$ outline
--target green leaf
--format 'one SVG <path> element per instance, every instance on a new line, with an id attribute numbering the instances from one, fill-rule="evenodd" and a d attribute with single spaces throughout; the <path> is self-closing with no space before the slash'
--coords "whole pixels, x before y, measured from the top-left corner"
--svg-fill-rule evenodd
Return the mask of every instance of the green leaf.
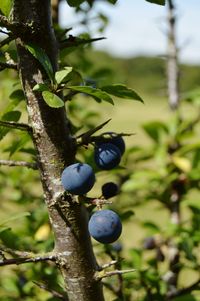
<path id="1" fill-rule="evenodd" d="M 26 45 L 27 50 L 39 61 L 45 70 L 49 78 L 53 81 L 54 81 L 54 78 L 53 69 L 49 58 L 43 49 L 34 44 L 30 43 Z"/>
<path id="2" fill-rule="evenodd" d="M 45 84 L 41 83 L 40 84 L 36 84 L 33 88 L 33 91 L 39 91 L 43 92 L 44 91 L 48 91 L 49 90 L 49 86 Z"/>
<path id="3" fill-rule="evenodd" d="M 109 94 L 113 95 L 120 98 L 128 99 L 132 99 L 137 100 L 141 102 L 143 102 L 142 98 L 133 90 L 129 88 L 128 89 L 125 85 L 119 84 L 112 84 L 114 85 L 103 86 L 101 89 Z"/>
<path id="4" fill-rule="evenodd" d="M 17 100 L 17 102 L 19 102 L 25 99 L 25 97 L 24 93 L 22 89 L 19 89 L 15 90 L 11 93 L 9 97 L 12 101 Z"/>
<path id="5" fill-rule="evenodd" d="M 18 151 L 22 148 L 23 148 L 26 143 L 29 142 L 30 142 L 30 136 L 26 133 L 19 133 L 18 135 L 18 139 L 13 142 L 6 150 L 5 148 L 5 152 L 9 152 L 9 156 L 11 157 L 14 153 Z"/>
<path id="6" fill-rule="evenodd" d="M 68 5 L 72 7 L 77 7 L 86 0 L 67 0 Z"/>
<path id="7" fill-rule="evenodd" d="M 161 232 L 160 231 L 160 230 L 158 226 L 154 223 L 153 222 L 145 221 L 147 222 L 143 222 L 142 225 L 143 227 L 148 229 L 149 231 L 149 233 L 153 234 Z"/>
<path id="8" fill-rule="evenodd" d="M 0 3 L 0 10 L 4 15 L 8 17 L 12 7 L 13 1 L 14 0 L 1 0 Z"/>
<path id="9" fill-rule="evenodd" d="M 2 121 L 12 121 L 16 122 L 20 119 L 21 115 L 21 112 L 19 111 L 9 111 L 11 112 L 6 112 L 1 118 Z M 7 133 L 11 130 L 11 128 L 7 128 L 2 126 L 0 128 L 0 140 L 2 140 Z"/>
<path id="10" fill-rule="evenodd" d="M 151 121 L 153 122 L 149 122 L 142 125 L 144 126 L 142 126 L 145 131 L 154 141 L 158 143 L 160 138 L 161 133 L 166 132 L 167 134 L 168 130 L 166 126 L 163 122 L 157 121 Z"/>
<path id="11" fill-rule="evenodd" d="M 64 103 L 62 99 L 55 94 L 51 92 L 47 91 L 43 91 L 42 94 L 43 97 L 45 102 L 47 103 L 47 105 L 53 108 L 59 108 L 64 106 Z"/>
<path id="12" fill-rule="evenodd" d="M 65 69 L 63 70 L 58 71 L 55 73 L 55 77 L 57 84 L 59 84 L 66 78 L 69 73 L 71 73 L 73 68 L 71 67 L 65 67 Z"/>
<path id="13" fill-rule="evenodd" d="M 166 2 L 165 0 L 145 0 L 148 2 L 160 5 L 163 5 L 164 6 Z"/>
<path id="14" fill-rule="evenodd" d="M 112 104 L 114 104 L 114 103 L 111 97 L 105 92 L 99 89 L 94 88 L 89 86 L 69 86 L 68 88 L 74 91 L 76 91 L 82 93 L 88 94 L 88 95 L 93 97 L 95 100 L 101 102 L 99 101 L 103 100 Z"/>
<path id="15" fill-rule="evenodd" d="M 8 223 L 9 222 L 17 219 L 21 219 L 23 217 L 30 216 L 30 212 L 24 212 L 17 214 L 9 218 L 2 221 L 1 220 L 0 227 L 1 227 Z"/>

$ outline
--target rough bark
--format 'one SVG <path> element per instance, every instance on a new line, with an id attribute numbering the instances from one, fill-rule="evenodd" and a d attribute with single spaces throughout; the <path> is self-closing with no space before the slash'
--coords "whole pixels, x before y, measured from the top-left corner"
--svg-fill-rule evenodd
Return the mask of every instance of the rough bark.
<path id="1" fill-rule="evenodd" d="M 175 9 L 174 4 L 172 0 L 168 0 L 168 28 L 169 26 L 168 33 L 168 44 L 167 65 L 167 71 L 168 85 L 168 89 L 169 105 L 172 110 L 176 110 L 178 108 L 180 99 L 179 90 L 179 77 L 178 56 L 178 51 L 176 43 L 176 37 L 175 30 L 176 24 Z"/>
<path id="2" fill-rule="evenodd" d="M 38 83 L 43 83 L 46 79 L 46 75 L 41 65 L 24 47 L 27 42 L 31 42 L 44 49 L 51 61 L 55 72 L 57 68 L 58 49 L 51 23 L 51 7 L 50 0 L 14 0 L 13 17 L 14 21 L 26 24 L 30 26 L 31 30 L 28 34 L 25 32 L 19 33 L 16 41 L 19 63 L 20 77 L 27 100 L 27 108 L 29 117 L 29 121 L 33 131 L 32 135 L 34 144 L 38 155 L 38 167 L 40 172 L 45 201 L 49 212 L 49 217 L 55 237 L 55 251 L 58 257 L 57 263 L 62 273 L 70 301 L 80 300 L 81 301 L 103 301 L 102 284 L 94 279 L 94 274 L 97 268 L 96 261 L 93 252 L 87 228 L 87 214 L 85 208 L 76 202 L 73 196 L 61 197 L 63 194 L 63 188 L 61 184 L 60 177 L 62 171 L 65 166 L 73 162 L 75 157 L 75 144 L 70 134 L 70 130 L 69 123 L 66 117 L 66 112 L 64 108 L 54 109 L 49 107 L 44 101 L 40 92 L 33 92 L 32 88 Z"/>

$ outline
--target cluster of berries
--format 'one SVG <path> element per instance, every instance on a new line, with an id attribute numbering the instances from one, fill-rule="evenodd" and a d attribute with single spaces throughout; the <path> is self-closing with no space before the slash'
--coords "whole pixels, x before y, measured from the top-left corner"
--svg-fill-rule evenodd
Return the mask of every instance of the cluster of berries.
<path id="1" fill-rule="evenodd" d="M 117 240 L 121 234 L 122 230 L 122 225 L 118 215 L 114 211 L 110 210 L 103 210 L 101 209 L 94 213 L 91 217 L 89 221 L 88 229 L 91 236 L 98 241 L 102 243 L 111 243 Z M 91 190 L 95 182 L 95 175 L 93 170 L 91 166 L 85 163 L 74 163 L 74 164 L 67 166 L 64 170 L 61 177 L 62 184 L 66 191 L 73 194 L 78 195 L 83 195 Z M 122 156 L 125 150 L 125 143 L 122 137 L 117 135 L 113 133 L 109 133 L 110 137 L 105 141 L 96 143 L 94 151 L 94 159 L 96 164 L 100 169 L 105 170 L 110 170 L 117 166 L 120 162 Z M 118 187 L 114 182 L 110 182 L 102 185 L 102 194 L 103 198 L 108 199 L 114 196 L 118 193 Z"/>

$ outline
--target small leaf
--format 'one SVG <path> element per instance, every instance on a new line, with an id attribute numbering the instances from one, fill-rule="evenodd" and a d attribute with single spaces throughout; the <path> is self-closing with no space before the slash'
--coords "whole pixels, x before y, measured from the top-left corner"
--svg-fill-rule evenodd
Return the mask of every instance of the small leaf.
<path id="1" fill-rule="evenodd" d="M 21 112 L 19 111 L 8 111 L 10 112 L 6 112 L 1 118 L 2 121 L 12 121 L 16 122 L 20 119 L 21 115 Z M 2 126 L 0 128 L 0 140 L 2 140 L 7 133 L 11 130 L 11 128 L 7 128 Z"/>
<path id="2" fill-rule="evenodd" d="M 141 102 L 143 102 L 142 98 L 133 90 L 129 88 L 128 89 L 125 85 L 119 84 L 112 84 L 114 85 L 104 86 L 101 89 L 109 94 L 113 95 L 120 98 L 128 99 L 132 99 L 137 100 Z"/>
<path id="3" fill-rule="evenodd" d="M 57 84 L 59 84 L 66 78 L 69 73 L 71 73 L 71 72 L 73 68 L 71 67 L 67 67 L 63 70 L 58 71 L 55 73 L 55 77 Z"/>
<path id="4" fill-rule="evenodd" d="M 145 0 L 148 2 L 160 5 L 163 5 L 164 6 L 166 1 L 164 0 Z"/>
<path id="5" fill-rule="evenodd" d="M 96 101 L 100 101 L 103 100 L 112 104 L 114 104 L 114 103 L 111 97 L 105 92 L 99 89 L 94 88 L 89 86 L 69 86 L 68 88 L 74 91 L 75 91 L 87 94 L 93 97 Z"/>
<path id="6" fill-rule="evenodd" d="M 19 102 L 25 99 L 25 96 L 23 90 L 19 89 L 18 89 L 14 91 L 10 94 L 9 98 L 14 101 L 15 100 L 17 100 Z"/>
<path id="7" fill-rule="evenodd" d="M 30 43 L 26 45 L 27 50 L 39 61 L 45 70 L 49 78 L 53 81 L 54 79 L 53 70 L 50 59 L 49 58 L 43 49 L 34 44 Z"/>
<path id="8" fill-rule="evenodd" d="M 86 0 L 67 0 L 68 5 L 72 7 L 77 7 Z"/>
<path id="9" fill-rule="evenodd" d="M 0 224 L 0 226 L 3 226 L 9 222 L 17 219 L 21 219 L 23 217 L 30 216 L 30 212 L 24 212 L 20 213 L 11 217 L 7 219 L 2 221 Z"/>
<path id="10" fill-rule="evenodd" d="M 184 172 L 186 172 L 186 173 L 190 172 L 192 167 L 191 164 L 190 160 L 186 158 L 182 157 L 172 156 L 172 160 L 175 165 L 176 166 L 181 170 Z"/>
<path id="11" fill-rule="evenodd" d="M 43 91 L 42 94 L 43 97 L 45 102 L 47 103 L 47 105 L 53 108 L 59 108 L 64 106 L 64 103 L 62 99 L 55 94 L 51 92 L 47 91 Z"/>
<path id="12" fill-rule="evenodd" d="M 163 132 L 167 133 L 168 131 L 167 127 L 164 122 L 156 121 L 151 121 L 149 122 L 142 125 L 142 126 L 145 131 L 155 142 L 159 142 L 160 136 Z"/>
<path id="13" fill-rule="evenodd" d="M 36 84 L 33 88 L 33 91 L 39 91 L 43 92 L 44 91 L 48 91 L 49 89 L 48 85 L 41 83 L 40 84 Z"/>
<path id="14" fill-rule="evenodd" d="M 13 1 L 14 0 L 1 0 L 0 3 L 0 10 L 4 15 L 8 17 L 10 13 L 12 7 Z"/>

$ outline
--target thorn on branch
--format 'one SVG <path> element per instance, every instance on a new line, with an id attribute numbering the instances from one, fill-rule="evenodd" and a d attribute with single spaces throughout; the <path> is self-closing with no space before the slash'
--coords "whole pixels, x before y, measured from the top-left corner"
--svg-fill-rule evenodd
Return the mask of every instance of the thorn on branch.
<path id="1" fill-rule="evenodd" d="M 107 272 L 104 270 L 96 273 L 95 278 L 96 280 L 100 280 L 104 278 L 111 277 L 115 275 L 120 275 L 128 273 L 131 273 L 136 271 L 136 269 L 127 269 L 125 270 L 119 270 L 109 271 Z"/>
<path id="2" fill-rule="evenodd" d="M 24 161 L 20 161 L 6 160 L 0 160 L 0 166 L 2 165 L 10 167 L 17 166 L 25 167 L 35 170 L 39 169 L 38 168 L 38 167 L 37 163 L 33 163 Z"/>
<path id="3" fill-rule="evenodd" d="M 88 44 L 91 43 L 105 39 L 105 37 L 96 38 L 88 39 L 83 39 L 75 37 L 71 35 L 69 35 L 69 38 L 64 40 L 60 42 L 60 49 L 62 49 L 72 47 L 76 47 L 82 45 Z"/>

